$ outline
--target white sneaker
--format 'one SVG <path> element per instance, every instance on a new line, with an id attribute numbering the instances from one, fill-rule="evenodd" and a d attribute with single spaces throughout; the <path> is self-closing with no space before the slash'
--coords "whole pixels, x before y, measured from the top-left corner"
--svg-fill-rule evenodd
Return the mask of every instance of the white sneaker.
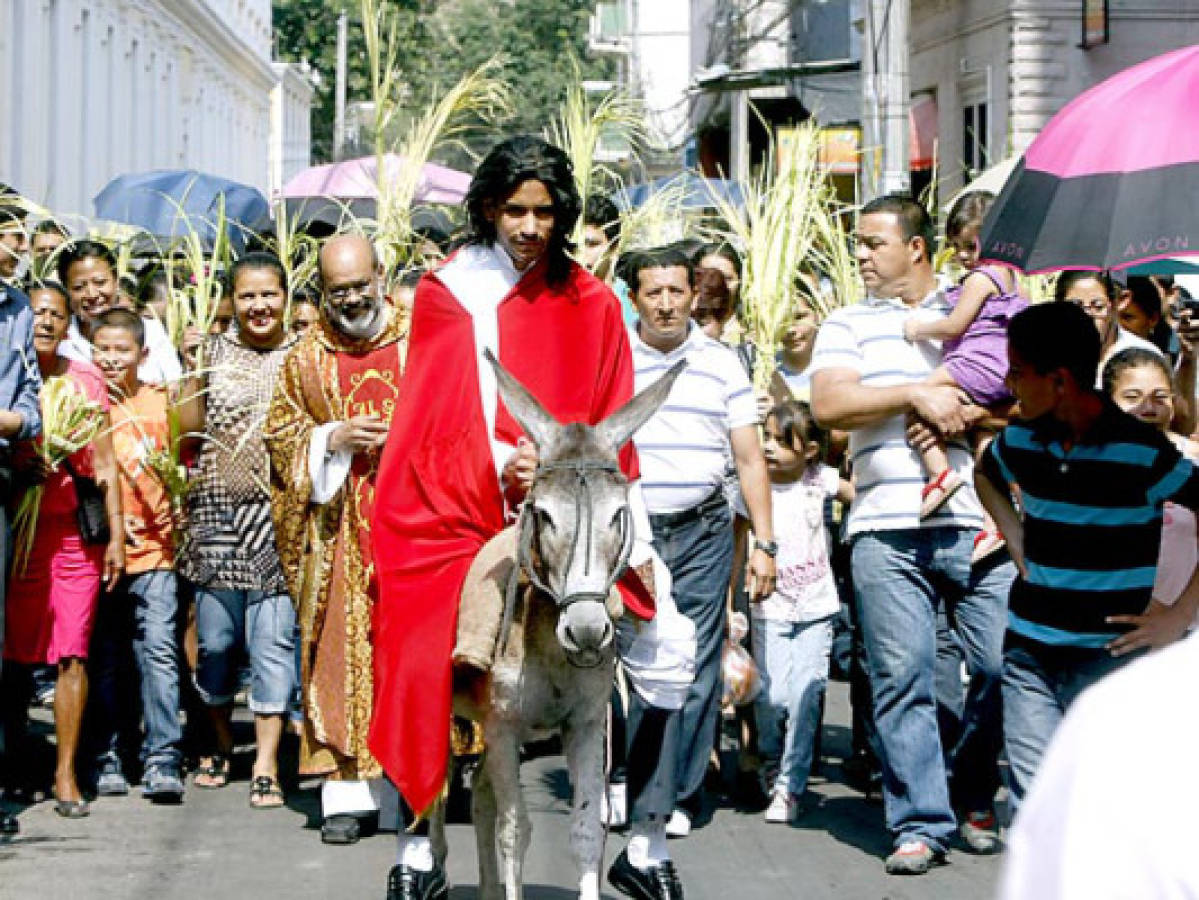
<path id="1" fill-rule="evenodd" d="M 601 795 L 601 821 L 611 828 L 617 828 L 624 827 L 627 823 L 627 784 L 623 782 L 612 782 L 607 786 L 607 790 Z"/>
<path id="2" fill-rule="evenodd" d="M 765 822 L 775 824 L 791 824 L 798 818 L 799 810 L 799 799 L 785 790 L 776 790 L 773 794 L 769 805 L 765 813 Z"/>
<path id="3" fill-rule="evenodd" d="M 687 837 L 690 833 L 692 824 L 690 816 L 681 809 L 675 809 L 665 828 L 667 837 L 676 838 L 680 838 Z"/>

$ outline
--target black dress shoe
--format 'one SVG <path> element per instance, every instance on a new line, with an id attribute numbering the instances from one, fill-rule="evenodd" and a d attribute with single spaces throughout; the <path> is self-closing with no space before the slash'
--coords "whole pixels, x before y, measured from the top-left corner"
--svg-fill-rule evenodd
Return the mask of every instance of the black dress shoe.
<path id="1" fill-rule="evenodd" d="M 0 813 L 0 835 L 7 836 L 15 835 L 19 833 L 19 823 L 17 819 L 14 815 L 7 813 Z"/>
<path id="2" fill-rule="evenodd" d="M 406 865 L 396 865 L 389 871 L 387 900 L 448 900 L 448 888 L 445 875 L 441 868 L 435 864 L 431 871 L 420 871 Z"/>
<path id="3" fill-rule="evenodd" d="M 622 851 L 609 869 L 608 878 L 611 885 L 634 900 L 683 900 L 683 890 L 673 863 L 668 860 L 648 869 L 643 870 L 636 867 L 628 860 L 627 851 Z"/>
<path id="4" fill-rule="evenodd" d="M 338 814 L 327 817 L 321 825 L 321 838 L 323 843 L 329 844 L 346 845 L 353 844 L 359 841 L 361 834 L 359 821 L 356 816 L 345 814 Z"/>

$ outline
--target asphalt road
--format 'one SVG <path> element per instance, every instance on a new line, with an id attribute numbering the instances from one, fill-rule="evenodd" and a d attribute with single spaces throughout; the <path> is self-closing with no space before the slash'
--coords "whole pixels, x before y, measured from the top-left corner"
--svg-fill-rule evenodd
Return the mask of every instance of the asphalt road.
<path id="1" fill-rule="evenodd" d="M 291 788 L 286 809 L 253 811 L 247 805 L 248 747 L 235 765 L 235 780 L 220 792 L 190 788 L 181 807 L 154 807 L 137 795 L 96 800 L 88 819 L 69 821 L 56 817 L 49 802 L 20 811 L 21 835 L 0 847 L 0 898 L 29 900 L 192 900 L 384 898 L 386 874 L 394 859 L 394 837 L 381 833 L 350 847 L 328 847 L 319 843 L 317 783 L 304 782 Z M 883 873 L 882 858 L 889 849 L 880 803 L 868 801 L 840 781 L 839 756 L 846 749 L 848 714 L 844 684 L 830 684 L 822 775 L 813 780 L 811 808 L 797 827 L 764 824 L 760 814 L 720 806 L 685 839 L 670 842 L 689 900 L 773 900 L 780 897 L 813 900 L 986 898 L 994 895 L 1002 857 L 975 857 L 957 849 L 947 864 L 920 878 L 895 878 Z M 575 897 L 576 878 L 567 843 L 568 819 L 567 780 L 561 757 L 546 757 L 528 762 L 521 771 L 535 831 L 525 867 L 527 900 L 568 900 Z M 453 900 L 476 897 L 474 834 L 468 825 L 452 825 L 449 870 Z M 623 836 L 610 835 L 606 855 L 609 863 L 624 845 Z M 605 885 L 605 899 L 621 896 Z"/>

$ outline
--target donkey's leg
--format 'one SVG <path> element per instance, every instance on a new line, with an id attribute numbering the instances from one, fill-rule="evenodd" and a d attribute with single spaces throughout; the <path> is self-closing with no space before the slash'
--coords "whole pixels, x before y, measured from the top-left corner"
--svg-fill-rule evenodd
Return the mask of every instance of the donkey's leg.
<path id="1" fill-rule="evenodd" d="M 498 863 L 496 851 L 496 805 L 495 796 L 488 770 L 488 760 L 485 754 L 480 760 L 472 781 L 472 819 L 476 834 L 479 875 L 479 897 L 483 900 L 498 900 L 502 896 L 498 876 Z"/>
<path id="2" fill-rule="evenodd" d="M 529 842 L 531 826 L 524 803 L 519 780 L 519 743 L 515 729 L 501 736 L 497 736 L 488 747 L 487 760 L 497 811 L 497 833 L 500 864 L 507 900 L 521 900 L 522 893 L 521 880 L 523 858 Z"/>
<path id="3" fill-rule="evenodd" d="M 603 857 L 604 829 L 600 814 L 600 801 L 604 786 L 604 724 L 601 718 L 596 717 L 565 726 L 563 730 L 563 743 L 573 789 L 573 799 L 570 834 L 571 849 L 580 875 L 580 900 L 599 900 L 599 870 Z"/>

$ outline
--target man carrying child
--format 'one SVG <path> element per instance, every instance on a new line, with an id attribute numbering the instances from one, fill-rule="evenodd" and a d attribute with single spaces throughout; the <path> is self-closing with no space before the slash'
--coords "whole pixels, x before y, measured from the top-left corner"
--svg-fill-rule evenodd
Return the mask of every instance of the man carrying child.
<path id="1" fill-rule="evenodd" d="M 984 411 L 966 403 L 958 388 L 925 381 L 942 361 L 939 350 L 927 342 L 907 343 L 903 323 L 915 313 L 930 318 L 946 315 L 945 287 L 932 271 L 933 227 L 925 209 L 907 197 L 885 196 L 868 203 L 861 211 L 856 237 L 858 262 L 868 297 L 861 303 L 835 311 L 820 327 L 812 362 L 812 409 L 821 426 L 849 431 L 857 492 L 848 520 L 855 594 L 868 663 L 883 769 L 883 789 L 887 826 L 894 833 L 895 850 L 885 861 L 888 873 L 921 875 L 943 858 L 956 827 L 955 806 L 962 813 L 961 836 L 970 850 L 989 853 L 998 847 L 992 801 L 997 784 L 995 764 L 999 743 L 999 691 L 1004 601 L 1014 570 L 1000 555 L 971 571 L 971 553 L 983 513 L 972 490 L 958 490 L 933 514 L 921 517 L 922 466 L 906 437 L 907 417 L 917 414 L 948 438 L 959 437 Z M 971 681 L 963 734 L 951 752 L 943 754 L 937 721 L 936 620 L 943 602 L 963 645 Z M 962 440 L 949 441 L 949 463 L 967 481 L 974 463 L 971 452 Z M 954 767 L 954 803 L 947 785 L 945 757 Z"/>

